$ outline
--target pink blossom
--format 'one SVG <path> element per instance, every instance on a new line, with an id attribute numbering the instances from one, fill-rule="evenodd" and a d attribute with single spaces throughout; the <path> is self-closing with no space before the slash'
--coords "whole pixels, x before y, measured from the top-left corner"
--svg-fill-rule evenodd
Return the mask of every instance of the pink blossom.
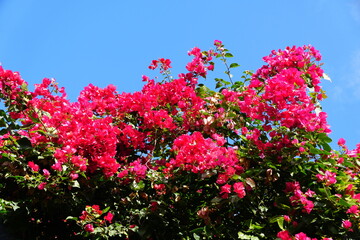
<path id="1" fill-rule="evenodd" d="M 153 212 L 157 210 L 158 208 L 158 204 L 159 206 L 158 202 L 154 201 L 150 203 L 151 207 L 150 205 L 151 212 L 152 210 Z"/>
<path id="2" fill-rule="evenodd" d="M 39 166 L 33 162 L 31 160 L 30 162 L 29 160 L 28 165 L 32 170 L 32 171 L 37 172 L 39 171 Z"/>
<path id="3" fill-rule="evenodd" d="M 229 178 L 230 177 L 226 174 L 218 174 L 217 180 L 216 183 L 220 185 L 225 184 Z"/>
<path id="4" fill-rule="evenodd" d="M 84 226 L 84 230 L 87 232 L 93 232 L 94 230 L 94 228 L 92 224 L 87 224 Z"/>
<path id="5" fill-rule="evenodd" d="M 76 173 L 70 173 L 70 175 L 69 175 L 72 180 L 75 180 L 80 176 Z"/>
<path id="6" fill-rule="evenodd" d="M 302 199 L 302 201 L 301 201 L 304 206 L 303 207 L 303 211 L 309 214 L 310 214 L 310 213 L 314 207 L 314 203 L 311 201 L 306 199 Z"/>
<path id="7" fill-rule="evenodd" d="M 316 176 L 320 182 L 321 181 L 322 181 L 326 182 L 326 185 L 331 185 L 336 183 L 337 182 L 336 177 L 336 173 L 328 171 L 329 170 L 326 170 L 324 175 L 320 174 L 317 174 Z"/>
<path id="8" fill-rule="evenodd" d="M 37 188 L 40 190 L 44 190 L 45 187 L 47 183 L 45 182 L 43 182 L 39 184 Z"/>
<path id="9" fill-rule="evenodd" d="M 111 212 L 108 212 L 106 216 L 105 215 L 104 220 L 109 221 L 107 222 L 111 223 L 114 216 Z"/>
<path id="10" fill-rule="evenodd" d="M 52 169 L 58 171 L 62 171 L 62 164 L 59 162 L 57 162 L 51 166 Z"/>
<path id="11" fill-rule="evenodd" d="M 160 195 L 166 194 L 166 188 L 165 184 L 154 184 L 154 189 L 155 189 L 157 194 Z"/>
<path id="12" fill-rule="evenodd" d="M 176 157 L 170 160 L 169 164 L 170 166 L 170 170 L 176 168 L 180 168 L 186 171 L 190 171 L 196 173 L 203 173 L 207 170 L 213 169 L 219 167 L 225 170 L 230 166 L 236 166 L 238 161 L 235 150 L 232 148 L 228 148 L 219 146 L 219 144 L 223 144 L 223 139 L 220 137 L 215 137 L 218 139 L 214 142 L 212 139 L 203 137 L 202 133 L 198 132 L 195 132 L 191 135 L 182 135 L 175 139 L 172 150 L 177 153 Z M 230 177 L 224 174 L 219 174 L 217 184 L 224 184 L 227 180 Z"/>
<path id="13" fill-rule="evenodd" d="M 286 222 L 290 222 L 291 220 L 291 219 L 288 215 L 284 215 L 283 217 Z"/>
<path id="14" fill-rule="evenodd" d="M 351 214 L 358 215 L 359 212 L 358 207 L 357 205 L 353 205 L 345 212 Z"/>
<path id="15" fill-rule="evenodd" d="M 343 220 L 342 223 L 342 227 L 343 227 L 347 229 L 351 228 L 352 227 L 352 223 L 348 220 Z"/>
<path id="16" fill-rule="evenodd" d="M 307 197 L 313 197 L 316 193 L 313 191 L 309 189 L 308 189 L 305 194 Z"/>
<path id="17" fill-rule="evenodd" d="M 92 205 L 91 207 L 93 211 L 94 211 L 98 214 L 101 215 L 102 214 L 102 210 L 101 210 L 99 205 Z"/>
<path id="18" fill-rule="evenodd" d="M 349 184 L 346 188 L 346 190 L 345 188 L 346 192 L 345 190 L 346 194 L 351 195 L 351 196 L 354 195 L 353 184 Z"/>
<path id="19" fill-rule="evenodd" d="M 337 162 L 338 164 L 342 164 L 344 162 L 344 158 L 340 157 Z"/>
<path id="20" fill-rule="evenodd" d="M 277 233 L 277 237 L 281 239 L 282 240 L 292 240 L 292 238 L 287 230 L 285 230 Z"/>
<path id="21" fill-rule="evenodd" d="M 128 170 L 124 170 L 120 172 L 119 172 L 117 176 L 117 177 L 122 178 L 126 177 L 129 173 Z"/>
<path id="22" fill-rule="evenodd" d="M 86 211 L 82 211 L 82 213 L 80 217 L 79 218 L 79 219 L 84 220 L 88 217 L 89 213 Z"/>
<path id="23" fill-rule="evenodd" d="M 346 141 L 342 138 L 339 139 L 337 144 L 340 146 L 344 146 L 346 143 Z"/>
<path id="24" fill-rule="evenodd" d="M 215 134 L 212 135 L 212 137 L 215 141 L 216 139 L 216 143 L 219 145 L 217 146 L 223 146 L 226 142 L 226 141 L 223 136 L 220 135 L 215 133 Z"/>
<path id="25" fill-rule="evenodd" d="M 286 187 L 284 191 L 286 193 L 294 192 L 296 190 L 300 190 L 300 186 L 299 182 L 286 182 Z"/>
<path id="26" fill-rule="evenodd" d="M 234 182 L 233 189 L 234 187 L 234 192 L 237 193 L 237 194 L 239 198 L 243 198 L 246 194 L 244 186 L 245 185 L 241 182 L 236 182 L 235 184 Z"/>
<path id="27" fill-rule="evenodd" d="M 46 176 L 44 177 L 48 179 L 50 176 L 50 172 L 46 169 L 41 170 L 43 171 L 43 175 Z"/>
<path id="28" fill-rule="evenodd" d="M 356 194 L 351 198 L 356 199 L 357 199 L 358 202 L 360 202 L 360 193 Z"/>
<path id="29" fill-rule="evenodd" d="M 152 60 L 151 64 L 148 68 L 153 70 L 157 68 L 158 64 L 158 61 L 156 60 Z"/>
<path id="30" fill-rule="evenodd" d="M 222 46 L 222 41 L 219 40 L 215 40 L 214 43 L 214 45 L 219 47 Z"/>
<path id="31" fill-rule="evenodd" d="M 311 238 L 310 237 L 306 237 L 308 236 L 304 233 L 302 232 L 299 233 L 295 235 L 295 240 L 311 240 Z"/>
<path id="32" fill-rule="evenodd" d="M 129 166 L 133 167 L 129 169 L 130 172 L 135 175 L 137 180 L 139 180 L 145 178 L 147 170 L 147 167 L 141 163 L 140 159 L 139 159 L 135 161 L 129 164 L 131 165 Z"/>
<path id="33" fill-rule="evenodd" d="M 233 187 L 229 184 L 224 184 L 226 185 L 221 186 L 221 190 L 220 194 L 225 193 L 231 193 L 231 188 Z"/>

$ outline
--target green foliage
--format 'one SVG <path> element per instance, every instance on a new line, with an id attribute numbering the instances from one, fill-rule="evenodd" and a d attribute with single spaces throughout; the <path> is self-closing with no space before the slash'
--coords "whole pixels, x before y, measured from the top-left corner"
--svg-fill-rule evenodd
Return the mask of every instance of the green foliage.
<path id="1" fill-rule="evenodd" d="M 0 109 L 0 220 L 27 239 L 250 239 L 254 240 L 281 238 L 280 233 L 289 234 L 289 239 L 299 239 L 296 234 L 304 233 L 313 239 L 356 239 L 359 235 L 360 170 L 359 149 L 350 151 L 343 143 L 339 143 L 339 150 L 330 149 L 331 140 L 317 112 L 324 91 L 311 91 L 316 84 L 308 69 L 317 69 L 317 65 L 306 58 L 306 64 L 293 67 L 286 67 L 299 61 L 292 62 L 269 69 L 267 78 L 246 70 L 241 77 L 234 77 L 231 72 L 241 65 L 227 62 L 234 56 L 217 40 L 215 51 L 202 52 L 193 49 L 194 60 L 186 78 L 174 79 L 170 76 L 169 61 L 161 59 L 152 63 L 153 70 L 159 64 L 164 81 L 157 83 L 149 79 L 142 92 L 131 94 L 118 94 L 108 89 L 85 90 L 80 97 L 88 99 L 73 104 L 57 95 L 60 91 L 53 81 L 38 91 L 53 90 L 36 98 L 36 93 L 29 93 L 25 84 L 10 88 L 4 72 L 0 79 L 4 83 L 0 93 L 7 109 Z M 215 63 L 210 61 L 213 55 L 225 65 L 225 79 L 215 78 L 215 90 L 197 82 L 198 77 L 206 77 L 204 68 L 213 69 Z M 282 88 L 269 81 L 286 75 L 289 69 L 296 71 L 297 81 L 291 84 L 292 90 L 284 97 L 278 94 Z M 289 114 L 282 118 L 273 113 L 277 111 L 279 116 L 294 106 L 307 114 L 300 122 Z M 71 145 L 59 138 L 61 126 L 74 124 L 74 130 L 61 135 L 65 138 L 80 133 Z M 301 90 L 310 96 L 306 105 L 291 94 Z M 106 148 L 114 143 L 114 155 L 102 158 Z M 117 133 L 112 143 L 100 137 L 113 131 Z M 281 96 L 285 99 L 283 107 L 277 105 Z M 81 110 L 87 118 L 78 120 Z M 59 115 L 64 118 L 58 121 L 50 122 Z M 266 85 L 277 89 L 269 93 Z M 109 166 L 114 166 L 116 171 L 109 173 Z M 81 136 L 92 130 L 93 135 Z M 15 99 L 10 93 L 16 89 Z M 304 108 L 312 104 L 311 111 Z M 298 85 L 304 81 L 303 89 Z"/>

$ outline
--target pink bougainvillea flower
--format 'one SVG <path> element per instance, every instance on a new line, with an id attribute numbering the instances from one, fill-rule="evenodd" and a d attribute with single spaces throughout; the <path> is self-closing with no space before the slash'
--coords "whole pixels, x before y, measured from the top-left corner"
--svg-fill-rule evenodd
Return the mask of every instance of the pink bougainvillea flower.
<path id="1" fill-rule="evenodd" d="M 159 205 L 158 202 L 154 201 L 150 203 L 150 210 L 154 212 L 157 210 Z"/>
<path id="2" fill-rule="evenodd" d="M 104 215 L 104 220 L 108 221 L 110 224 L 112 222 L 114 215 L 110 212 L 109 211 L 105 217 Z"/>
<path id="3" fill-rule="evenodd" d="M 356 194 L 354 194 L 352 198 L 355 199 L 357 199 L 358 202 L 360 202 L 360 193 Z"/>
<path id="4" fill-rule="evenodd" d="M 159 195 L 163 195 L 166 194 L 166 188 L 165 184 L 154 184 L 154 189 L 155 189 L 157 194 Z"/>
<path id="5" fill-rule="evenodd" d="M 353 205 L 345 212 L 351 214 L 358 215 L 359 211 L 359 206 L 355 205 Z"/>
<path id="6" fill-rule="evenodd" d="M 343 220 L 342 223 L 342 227 L 343 227 L 347 229 L 351 228 L 352 227 L 352 223 L 348 220 Z"/>
<path id="7" fill-rule="evenodd" d="M 237 182 L 235 183 L 234 183 L 233 187 L 235 194 L 236 192 L 239 198 L 244 198 L 244 197 L 246 194 L 244 184 L 241 182 Z"/>
<path id="8" fill-rule="evenodd" d="M 284 215 L 283 217 L 286 222 L 290 222 L 291 220 L 291 219 L 288 215 Z"/>
<path id="9" fill-rule="evenodd" d="M 339 139 L 337 144 L 340 146 L 344 146 L 346 143 L 345 139 L 341 138 Z"/>
<path id="10" fill-rule="evenodd" d="M 301 232 L 295 235 L 295 240 L 313 240 L 305 234 L 306 233 Z"/>
<path id="11" fill-rule="evenodd" d="M 57 162 L 51 166 L 52 169 L 58 171 L 62 171 L 62 164 L 59 162 Z"/>
<path id="12" fill-rule="evenodd" d="M 79 219 L 84 220 L 89 216 L 89 213 L 86 211 L 82 211 L 82 213 L 80 217 L 79 218 Z"/>
<path id="13" fill-rule="evenodd" d="M 326 170 L 323 176 L 323 174 L 317 174 L 316 176 L 319 181 L 324 181 L 328 187 L 329 184 L 330 185 L 335 184 L 337 181 L 336 177 L 336 173 Z"/>
<path id="14" fill-rule="evenodd" d="M 76 173 L 70 173 L 70 175 L 69 175 L 72 180 L 75 180 L 80 176 Z"/>
<path id="15" fill-rule="evenodd" d="M 226 184 L 222 186 L 221 186 L 220 190 L 221 188 L 220 194 L 224 194 L 223 193 L 227 194 L 231 193 L 231 188 L 233 187 L 229 184 Z"/>
<path id="16" fill-rule="evenodd" d="M 101 210 L 99 205 L 92 205 L 91 207 L 93 211 L 94 211 L 98 214 L 101 215 L 102 214 L 102 210 Z"/>
<path id="17" fill-rule="evenodd" d="M 31 160 L 30 162 L 29 160 L 28 165 L 31 169 L 32 171 L 37 172 L 39 171 L 39 166 L 33 162 Z"/>
<path id="18" fill-rule="evenodd" d="M 43 182 L 39 184 L 37 188 L 40 190 L 44 190 L 45 187 L 47 183 L 45 182 Z"/>
<path id="19" fill-rule="evenodd" d="M 287 230 L 285 230 L 277 233 L 277 237 L 281 239 L 282 240 L 292 240 L 292 238 Z"/>
<path id="20" fill-rule="evenodd" d="M 286 187 L 284 191 L 286 193 L 294 192 L 296 190 L 300 190 L 300 186 L 299 182 L 286 182 Z"/>
<path id="21" fill-rule="evenodd" d="M 91 224 L 87 224 L 84 226 L 84 230 L 87 232 L 93 232 L 94 230 L 94 226 Z"/>
<path id="22" fill-rule="evenodd" d="M 221 46 L 222 45 L 222 41 L 218 40 L 214 40 L 214 45 L 217 46 Z"/>
<path id="23" fill-rule="evenodd" d="M 44 177 L 48 179 L 50 176 L 50 172 L 46 169 L 41 170 L 43 171 L 43 175 L 46 176 Z"/>

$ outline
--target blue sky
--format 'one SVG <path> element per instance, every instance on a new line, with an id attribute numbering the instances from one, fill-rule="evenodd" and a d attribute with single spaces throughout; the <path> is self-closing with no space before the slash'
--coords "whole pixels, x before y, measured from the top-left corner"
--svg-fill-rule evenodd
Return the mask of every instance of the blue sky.
<path id="1" fill-rule="evenodd" d="M 332 82 L 323 81 L 323 85 L 329 97 L 323 103 L 323 110 L 329 114 L 328 120 L 333 131 L 330 136 L 336 141 L 341 137 L 346 139 L 349 147 L 353 149 L 360 140 L 360 8 L 360 0 L 277 0 L 271 1 L 221 0 L 181 0 L 152 1 L 144 0 L 132 1 L 110 0 L 103 1 L 83 0 L 0 0 L 0 61 L 4 68 L 20 72 L 23 78 L 31 85 L 38 83 L 45 77 L 54 78 L 67 90 L 70 99 L 75 100 L 79 92 L 90 83 L 103 87 L 109 84 L 114 84 L 120 92 L 132 92 L 142 89 L 141 75 L 154 76 L 155 72 L 150 72 L 147 68 L 151 60 L 161 57 L 170 58 L 173 63 L 173 75 L 185 71 L 184 65 L 190 60 L 186 52 L 196 45 L 204 50 L 212 47 L 213 40 L 217 39 L 222 40 L 235 56 L 235 60 L 241 65 L 241 70 L 255 70 L 263 64 L 261 58 L 272 50 L 294 45 L 311 44 L 322 52 L 325 72 L 331 77 Z"/>

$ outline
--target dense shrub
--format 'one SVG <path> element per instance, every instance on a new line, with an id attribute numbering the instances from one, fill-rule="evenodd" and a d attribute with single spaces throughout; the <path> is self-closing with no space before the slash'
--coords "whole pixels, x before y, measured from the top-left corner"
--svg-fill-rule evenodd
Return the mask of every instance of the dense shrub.
<path id="1" fill-rule="evenodd" d="M 1 220 L 23 239 L 273 239 L 358 239 L 360 219 L 359 167 L 360 145 L 354 150 L 348 150 L 343 139 L 338 142 L 339 150 L 331 150 L 326 113 L 321 110 L 320 103 L 326 96 L 320 85 L 320 80 L 325 76 L 320 64 L 321 56 L 312 46 L 292 47 L 272 52 L 264 58 L 265 64 L 254 73 L 246 70 L 241 77 L 233 77 L 232 72 L 239 65 L 230 61 L 232 55 L 220 41 L 215 41 L 213 50 L 203 51 L 194 47 L 188 54 L 194 58 L 186 66 L 187 71 L 176 78 L 171 76 L 171 60 L 162 58 L 151 62 L 150 69 L 160 69 L 161 77 L 156 81 L 143 75 L 144 86 L 141 91 L 133 93 L 118 93 L 113 85 L 103 88 L 89 85 L 80 94 L 76 102 L 69 101 L 63 88 L 59 88 L 53 79 L 45 79 L 31 91 L 18 73 L 0 68 L 0 97 L 3 101 L 4 109 L 0 110 L 0 200 Z M 209 71 L 225 68 L 225 78 L 215 78 L 216 88 L 211 90 L 198 80 L 206 78 Z M 224 64 L 215 67 L 216 61 Z"/>

